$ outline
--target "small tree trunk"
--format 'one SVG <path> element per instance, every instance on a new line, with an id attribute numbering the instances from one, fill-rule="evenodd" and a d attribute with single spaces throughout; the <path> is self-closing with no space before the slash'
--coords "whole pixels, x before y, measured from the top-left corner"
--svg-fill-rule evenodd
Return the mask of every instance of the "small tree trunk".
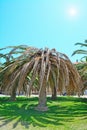
<path id="1" fill-rule="evenodd" d="M 57 96 L 56 88 L 55 86 L 52 90 L 52 95 L 51 99 L 54 100 L 55 100 Z"/>
<path id="2" fill-rule="evenodd" d="M 15 101 L 16 99 L 16 90 L 15 90 L 13 91 L 12 91 L 10 99 L 10 101 Z"/>
<path id="3" fill-rule="evenodd" d="M 46 86 L 45 82 L 44 82 L 40 92 L 39 95 L 39 101 L 38 105 L 35 109 L 39 111 L 47 111 L 48 109 L 48 107 L 46 105 L 46 100 L 47 102 L 46 95 Z"/>
<path id="4" fill-rule="evenodd" d="M 15 101 L 16 99 L 16 93 L 18 85 L 18 78 L 14 85 L 12 89 L 10 100 L 11 101 Z"/>

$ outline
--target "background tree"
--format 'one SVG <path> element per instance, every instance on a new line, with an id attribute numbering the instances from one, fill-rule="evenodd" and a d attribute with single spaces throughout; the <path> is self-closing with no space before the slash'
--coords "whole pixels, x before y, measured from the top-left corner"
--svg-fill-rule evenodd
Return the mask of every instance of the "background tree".
<path id="1" fill-rule="evenodd" d="M 82 60 L 75 65 L 76 66 L 78 71 L 80 74 L 84 85 L 82 91 L 83 89 L 83 94 L 84 92 L 87 88 L 87 40 L 85 40 L 85 43 L 77 43 L 74 45 L 80 45 L 80 47 L 84 47 L 86 49 L 79 49 L 74 51 L 72 55 L 72 56 L 78 54 L 83 54 L 84 56 L 80 59 Z"/>
<path id="2" fill-rule="evenodd" d="M 83 82 L 82 94 L 84 94 L 84 92 L 87 88 L 87 62 L 83 62 L 79 63 L 75 65 L 80 75 Z"/>

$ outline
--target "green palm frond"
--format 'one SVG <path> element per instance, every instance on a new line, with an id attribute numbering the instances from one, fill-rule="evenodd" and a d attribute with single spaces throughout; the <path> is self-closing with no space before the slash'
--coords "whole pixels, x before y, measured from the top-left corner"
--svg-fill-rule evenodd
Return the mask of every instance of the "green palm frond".
<path id="1" fill-rule="evenodd" d="M 82 47 L 87 47 L 87 40 L 85 40 L 85 43 L 75 43 L 75 45 L 80 45 Z"/>
<path id="2" fill-rule="evenodd" d="M 72 53 L 72 56 L 76 54 L 81 54 L 85 55 L 86 59 L 87 58 L 86 54 L 87 56 L 87 50 L 85 49 L 86 50 L 80 49 L 76 50 Z M 85 40 L 85 43 L 77 43 L 74 45 L 80 45 L 80 47 L 87 47 L 87 40 Z"/>
<path id="3" fill-rule="evenodd" d="M 73 52 L 72 56 L 76 54 L 83 54 L 87 55 L 87 51 L 85 50 L 77 50 Z"/>

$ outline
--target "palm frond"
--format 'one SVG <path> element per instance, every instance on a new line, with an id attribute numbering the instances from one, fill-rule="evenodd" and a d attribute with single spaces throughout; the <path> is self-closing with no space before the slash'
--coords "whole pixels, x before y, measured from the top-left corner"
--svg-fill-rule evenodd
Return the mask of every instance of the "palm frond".
<path id="1" fill-rule="evenodd" d="M 87 51 L 85 50 L 77 50 L 73 52 L 72 55 L 72 56 L 76 54 L 86 54 L 87 56 Z"/>
<path id="2" fill-rule="evenodd" d="M 43 85 L 45 87 L 49 85 L 51 88 L 52 89 L 55 87 L 57 91 L 58 88 L 61 94 L 64 90 L 65 92 L 66 90 L 67 94 L 72 94 L 70 93 L 75 91 L 75 90 L 79 92 L 81 89 L 81 79 L 77 71 L 73 65 L 70 61 L 68 57 L 64 54 L 56 51 L 56 49 L 52 49 L 50 50 L 47 48 L 43 49 L 39 49 L 32 47 L 24 48 L 26 48 L 20 56 L 16 58 L 6 66 L 2 69 L 1 69 L 0 73 L 4 75 L 4 79 L 3 82 L 4 86 L 7 82 L 7 86 L 5 88 L 10 91 L 14 90 L 14 87 L 19 90 L 19 92 L 23 90 L 24 92 L 24 86 L 26 90 L 26 85 L 24 85 L 26 81 L 27 77 L 29 77 L 28 80 L 29 84 L 28 82 L 29 87 L 27 91 L 27 92 L 30 96 L 31 92 L 31 90 L 33 86 L 36 81 L 37 78 L 38 80 L 37 85 L 39 89 L 39 95 L 43 89 Z M 11 53 L 11 57 L 15 50 L 17 47 L 14 49 L 12 49 Z M 5 80 L 6 79 L 8 80 Z M 18 86 L 15 86 L 16 85 Z"/>
<path id="3" fill-rule="evenodd" d="M 75 43 L 75 45 L 80 45 L 82 47 L 87 47 L 87 46 L 86 42 L 87 43 L 85 40 L 86 43 Z"/>

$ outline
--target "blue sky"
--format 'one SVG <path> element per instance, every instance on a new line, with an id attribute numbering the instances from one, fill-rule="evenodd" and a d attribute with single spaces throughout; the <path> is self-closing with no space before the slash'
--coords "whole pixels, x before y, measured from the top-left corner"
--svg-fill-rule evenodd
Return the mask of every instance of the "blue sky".
<path id="1" fill-rule="evenodd" d="M 75 50 L 80 48 L 73 45 L 77 42 L 85 43 L 84 42 L 84 40 L 87 39 L 87 0 L 0 0 L 0 48 L 11 45 L 16 45 L 25 44 L 36 47 L 41 48 L 47 47 L 51 49 L 52 48 L 56 48 L 57 51 L 64 53 L 69 56 L 69 57 L 72 61 L 76 61 L 76 59 L 80 59 L 80 56 L 76 55 L 76 56 L 71 57 L 71 53 Z M 75 10 L 76 12 L 74 15 L 70 13 L 70 8 L 74 8 L 74 12 Z"/>

